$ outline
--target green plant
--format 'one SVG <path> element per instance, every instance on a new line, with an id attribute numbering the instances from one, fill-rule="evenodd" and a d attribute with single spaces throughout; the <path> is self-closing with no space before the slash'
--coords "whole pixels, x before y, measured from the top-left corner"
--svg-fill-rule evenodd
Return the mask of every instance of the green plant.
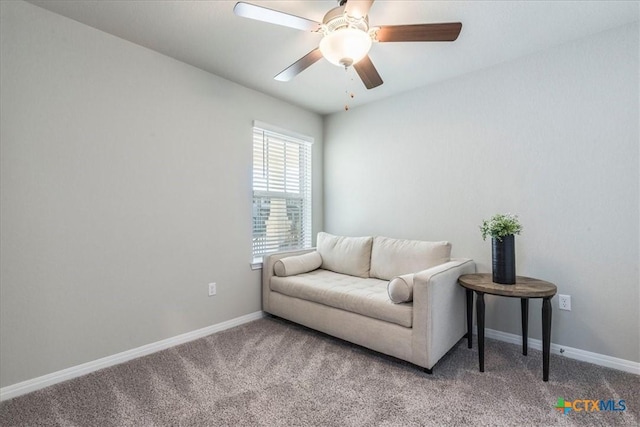
<path id="1" fill-rule="evenodd" d="M 488 236 L 502 241 L 502 237 L 510 235 L 520 234 L 522 227 L 517 216 L 509 213 L 504 214 L 497 214 L 488 220 L 484 220 L 480 228 L 483 240 Z"/>

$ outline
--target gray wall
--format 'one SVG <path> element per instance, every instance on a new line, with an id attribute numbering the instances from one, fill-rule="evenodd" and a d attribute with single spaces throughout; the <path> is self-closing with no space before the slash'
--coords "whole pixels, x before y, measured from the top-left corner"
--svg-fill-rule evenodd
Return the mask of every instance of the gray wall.
<path id="1" fill-rule="evenodd" d="M 332 233 L 354 235 L 386 235 L 396 237 L 452 241 L 454 255 L 474 258 L 481 272 L 491 272 L 491 243 L 482 241 L 478 227 L 482 220 L 502 211 L 519 214 L 525 229 L 516 239 L 517 274 L 546 279 L 558 284 L 559 293 L 572 295 L 572 312 L 559 311 L 554 297 L 552 342 L 640 363 L 638 327 L 639 281 L 639 29 L 636 23 L 449 81 L 396 96 L 374 104 L 331 115 L 325 120 L 325 229 Z M 487 327 L 520 335 L 519 300 L 487 297 Z M 540 339 L 540 301 L 530 306 L 530 337 Z"/>
<path id="2" fill-rule="evenodd" d="M 251 192 L 252 120 L 259 120 L 314 137 L 314 225 L 317 232 L 322 226 L 322 117 L 247 89 L 177 61 L 26 3 L 1 1 L 1 41 L 1 133 L 0 386 L 6 386 L 260 310 L 259 271 L 251 271 Z M 218 296 L 207 297 L 207 282 L 218 282 Z"/>

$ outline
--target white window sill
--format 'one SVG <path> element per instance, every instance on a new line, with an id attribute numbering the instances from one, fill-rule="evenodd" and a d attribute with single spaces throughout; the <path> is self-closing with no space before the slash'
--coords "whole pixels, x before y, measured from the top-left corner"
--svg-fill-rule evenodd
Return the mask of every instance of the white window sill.
<path id="1" fill-rule="evenodd" d="M 263 264 L 260 260 L 260 262 L 254 262 L 250 264 L 251 268 L 251 270 L 261 270 L 263 266 Z"/>

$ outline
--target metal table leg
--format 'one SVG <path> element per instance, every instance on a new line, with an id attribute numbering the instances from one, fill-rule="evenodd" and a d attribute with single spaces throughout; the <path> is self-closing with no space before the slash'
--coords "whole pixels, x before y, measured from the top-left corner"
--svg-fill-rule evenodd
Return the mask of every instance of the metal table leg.
<path id="1" fill-rule="evenodd" d="M 467 330 L 467 334 L 468 348 L 471 349 L 472 347 L 472 324 L 473 302 L 473 291 L 470 289 L 466 289 L 466 310 Z"/>
<path id="2" fill-rule="evenodd" d="M 477 326 L 478 344 L 479 364 L 479 368 L 480 372 L 484 372 L 484 336 L 485 316 L 485 312 L 484 293 L 476 292 L 476 301 L 477 305 L 476 309 L 477 313 Z"/>
<path id="3" fill-rule="evenodd" d="M 528 298 L 521 298 L 521 310 L 522 326 L 523 348 L 523 355 L 527 356 L 528 344 L 528 302 L 529 302 Z"/>
<path id="4" fill-rule="evenodd" d="M 543 355 L 543 381 L 548 381 L 549 373 L 550 345 L 551 335 L 551 329 L 552 311 L 550 302 L 551 298 L 544 298 L 542 306 L 542 321 Z"/>

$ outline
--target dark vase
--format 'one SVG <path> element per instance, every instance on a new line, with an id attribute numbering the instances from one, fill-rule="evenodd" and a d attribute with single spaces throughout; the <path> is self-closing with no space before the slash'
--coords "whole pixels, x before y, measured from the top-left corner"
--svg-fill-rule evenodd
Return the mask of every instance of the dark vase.
<path id="1" fill-rule="evenodd" d="M 515 284 L 516 280 L 515 263 L 515 240 L 514 235 L 503 236 L 501 240 L 494 238 L 492 240 L 492 256 L 493 278 L 493 282 L 501 284 Z"/>

